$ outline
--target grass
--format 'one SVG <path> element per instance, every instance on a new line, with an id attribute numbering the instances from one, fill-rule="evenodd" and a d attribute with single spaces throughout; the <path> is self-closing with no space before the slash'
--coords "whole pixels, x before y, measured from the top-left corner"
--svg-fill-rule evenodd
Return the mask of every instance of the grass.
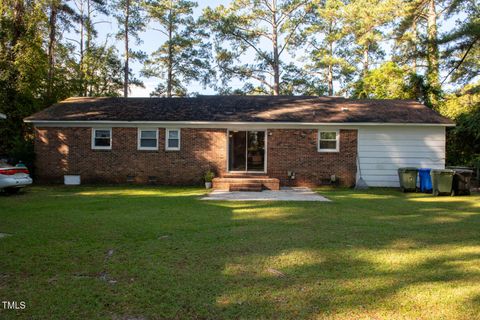
<path id="1" fill-rule="evenodd" d="M 19 196 L 0 196 L 0 233 L 11 234 L 0 239 L 0 301 L 26 301 L 26 310 L 0 310 L 0 319 L 186 319 L 262 318 L 281 319 L 480 319 L 480 195 L 465 197 L 434 197 L 423 194 L 403 194 L 397 191 L 381 189 L 357 192 L 350 190 L 319 190 L 333 201 L 329 203 L 277 202 L 214 202 L 197 200 L 205 191 L 197 188 L 124 187 L 32 187 Z"/>

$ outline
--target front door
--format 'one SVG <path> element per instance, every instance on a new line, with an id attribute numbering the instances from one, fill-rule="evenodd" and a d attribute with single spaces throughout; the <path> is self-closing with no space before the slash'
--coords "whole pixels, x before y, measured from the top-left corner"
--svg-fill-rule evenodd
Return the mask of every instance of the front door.
<path id="1" fill-rule="evenodd" d="M 265 131 L 229 131 L 229 171 L 260 172 L 265 172 Z"/>

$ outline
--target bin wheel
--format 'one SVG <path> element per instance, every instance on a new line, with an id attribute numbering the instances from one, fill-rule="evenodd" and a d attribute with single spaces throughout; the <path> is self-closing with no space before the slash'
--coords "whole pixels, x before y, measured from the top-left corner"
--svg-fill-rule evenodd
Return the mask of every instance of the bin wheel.
<path id="1" fill-rule="evenodd" d="M 438 196 L 439 195 L 439 191 L 435 189 L 434 191 L 433 189 L 433 194 L 434 196 Z"/>
<path id="2" fill-rule="evenodd" d="M 452 190 L 450 194 L 451 197 L 452 195 L 452 197 L 457 195 L 455 191 L 456 190 Z"/>
<path id="3" fill-rule="evenodd" d="M 401 192 L 406 193 L 406 189 L 403 187 L 401 187 Z"/>

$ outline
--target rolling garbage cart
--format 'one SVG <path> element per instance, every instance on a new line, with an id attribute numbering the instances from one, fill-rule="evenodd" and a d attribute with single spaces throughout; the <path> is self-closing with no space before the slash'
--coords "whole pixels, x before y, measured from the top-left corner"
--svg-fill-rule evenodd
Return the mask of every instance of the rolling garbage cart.
<path id="1" fill-rule="evenodd" d="M 470 195 L 471 184 L 471 180 L 473 175 L 473 170 L 465 169 L 454 169 L 454 173 L 452 185 L 452 191 L 454 195 Z"/>
<path id="2" fill-rule="evenodd" d="M 402 192 L 414 192 L 416 191 L 417 181 L 417 175 L 418 171 L 417 168 L 411 167 L 407 167 L 403 168 L 399 168 L 398 171 L 400 185 Z"/>
<path id="3" fill-rule="evenodd" d="M 443 194 L 453 195 L 452 190 L 453 178 L 454 174 L 454 170 L 448 169 L 438 169 L 434 170 L 431 170 L 432 184 L 433 195 L 436 196 Z"/>

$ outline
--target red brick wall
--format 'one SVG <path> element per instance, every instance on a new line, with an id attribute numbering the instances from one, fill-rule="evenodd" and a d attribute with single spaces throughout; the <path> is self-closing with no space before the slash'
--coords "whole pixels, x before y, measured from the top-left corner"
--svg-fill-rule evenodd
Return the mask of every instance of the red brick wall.
<path id="1" fill-rule="evenodd" d="M 91 150 L 91 128 L 39 128 L 35 130 L 36 134 L 35 145 L 37 182 L 63 183 L 63 174 L 81 174 L 82 183 L 127 183 L 127 176 L 132 176 L 137 183 L 148 183 L 150 177 L 155 177 L 158 184 L 200 184 L 203 180 L 204 172 L 210 168 L 220 176 L 227 171 L 227 135 L 225 129 L 181 129 L 181 151 L 165 151 L 165 129 L 159 128 L 159 151 L 137 151 L 137 128 L 112 128 L 112 150 Z M 340 130 L 340 153 L 317 153 L 317 130 L 273 129 L 268 131 L 267 146 L 267 175 L 280 179 L 282 185 L 294 185 L 303 186 L 322 184 L 334 173 L 339 179 L 341 184 L 349 186 L 355 184 L 357 139 L 357 130 Z M 288 180 L 287 171 L 295 171 L 296 180 Z"/>
<path id="2" fill-rule="evenodd" d="M 156 182 L 160 184 L 198 184 L 202 182 L 205 171 L 210 168 L 214 171 L 220 173 L 226 171 L 226 130 L 220 129 L 181 129 L 181 151 L 165 151 L 165 129 L 159 128 L 159 151 L 143 151 L 137 150 L 137 128 L 112 128 L 112 150 L 91 150 L 91 128 L 35 128 L 36 137 L 35 142 L 37 180 L 41 182 L 63 183 L 63 174 L 81 174 L 82 183 L 127 183 L 127 176 L 133 176 L 135 181 L 139 183 L 148 183 L 149 177 L 156 177 Z"/>
<path id="3" fill-rule="evenodd" d="M 355 185 L 356 167 L 357 137 L 357 130 L 340 130 L 340 152 L 317 152 L 317 138 L 318 130 L 314 129 L 299 130 L 289 129 L 273 129 L 269 131 L 267 143 L 268 150 L 267 157 L 267 173 L 270 177 L 280 179 L 281 185 L 302 186 L 311 186 L 324 184 L 330 180 L 330 176 L 335 174 L 339 180 L 339 183 L 346 186 L 351 186 Z M 295 180 L 289 180 L 287 175 L 288 171 L 293 171 L 296 175 Z"/>

